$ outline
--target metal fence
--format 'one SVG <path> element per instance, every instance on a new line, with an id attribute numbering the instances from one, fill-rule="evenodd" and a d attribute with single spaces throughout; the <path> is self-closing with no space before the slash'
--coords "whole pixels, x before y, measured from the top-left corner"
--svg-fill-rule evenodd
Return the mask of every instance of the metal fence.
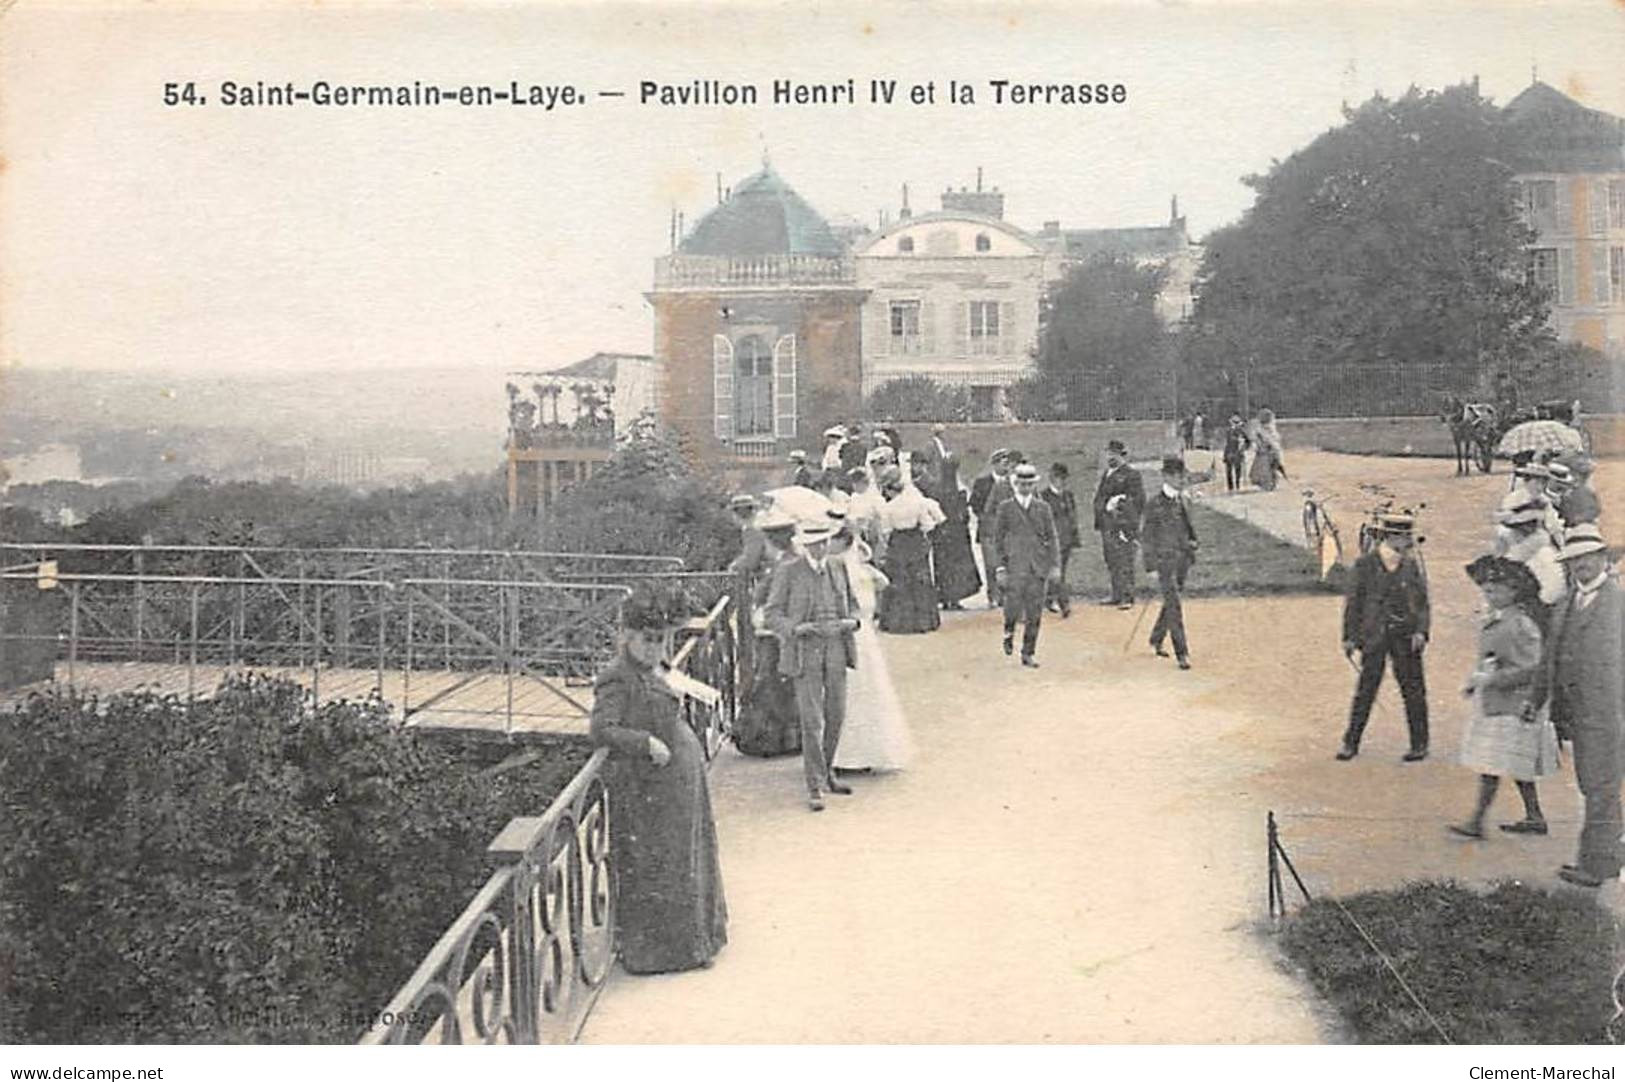
<path id="1" fill-rule="evenodd" d="M 361 1044 L 565 1043 L 575 1039 L 611 971 L 615 957 L 616 865 L 609 820 L 614 811 L 605 778 L 609 752 L 600 748 L 541 816 L 516 818 L 488 845 L 488 853 L 502 862 L 383 1010 Z M 725 594 L 686 628 L 671 666 L 723 692 L 715 706 L 685 698 L 682 715 L 711 757 L 727 737 L 735 714 L 737 611 L 733 596 Z"/>

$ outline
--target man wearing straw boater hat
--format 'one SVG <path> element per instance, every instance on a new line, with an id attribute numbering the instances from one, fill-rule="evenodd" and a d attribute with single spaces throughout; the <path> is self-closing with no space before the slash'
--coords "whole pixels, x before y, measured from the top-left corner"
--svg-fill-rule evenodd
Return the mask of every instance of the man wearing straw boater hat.
<path id="1" fill-rule="evenodd" d="M 1402 758 L 1406 763 L 1426 759 L 1429 743 L 1429 724 L 1422 656 L 1429 637 L 1430 612 L 1427 576 L 1413 549 L 1415 518 L 1411 513 L 1382 511 L 1375 518 L 1379 542 L 1355 560 L 1343 616 L 1343 650 L 1350 661 L 1359 652 L 1359 676 L 1342 745 L 1335 758 L 1344 762 L 1356 756 L 1387 663 L 1391 658 L 1404 703 L 1409 736 L 1409 749 Z"/>
<path id="2" fill-rule="evenodd" d="M 1593 522 L 1571 528 L 1558 558 L 1565 566 L 1571 586 L 1553 613 L 1542 669 L 1525 716 L 1531 718 L 1542 704 L 1550 704 L 1550 716 L 1560 738 L 1572 742 L 1576 781 L 1584 798 L 1585 812 L 1575 864 L 1563 865 L 1558 876 L 1571 884 L 1594 888 L 1619 876 L 1621 869 L 1621 786 L 1625 755 L 1625 707 L 1622 702 L 1621 654 L 1625 644 L 1625 593 L 1610 568 L 1614 555 Z"/>
<path id="3" fill-rule="evenodd" d="M 1048 585 L 1059 577 L 1060 553 L 1055 522 L 1048 503 L 1036 495 L 1040 472 L 1031 464 L 1023 463 L 1013 470 L 1013 496 L 999 505 L 993 523 L 994 577 L 1004 596 L 1003 649 L 1007 656 L 1013 652 L 1014 629 L 1019 619 L 1023 626 L 1021 662 L 1026 667 L 1039 667 L 1035 656 Z"/>
<path id="4" fill-rule="evenodd" d="M 781 640 L 780 672 L 794 680 L 809 807 L 814 811 L 824 810 L 823 791 L 847 795 L 852 789 L 835 779 L 832 767 L 846 712 L 846 669 L 856 667 L 857 603 L 843 562 L 827 558 L 829 544 L 838 527 L 833 520 L 800 523 L 796 535 L 803 555 L 780 565 L 774 572 L 763 619 Z"/>

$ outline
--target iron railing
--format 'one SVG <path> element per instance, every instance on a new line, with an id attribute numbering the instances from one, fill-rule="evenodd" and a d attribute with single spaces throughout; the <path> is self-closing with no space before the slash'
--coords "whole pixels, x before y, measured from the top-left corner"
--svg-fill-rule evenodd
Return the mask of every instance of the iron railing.
<path id="1" fill-rule="evenodd" d="M 501 863 L 382 1011 L 361 1044 L 566 1043 L 576 1038 L 611 970 L 615 954 L 616 864 L 610 832 L 611 796 L 605 780 L 609 751 L 599 748 L 540 817 L 513 818 L 487 849 Z M 722 595 L 706 614 L 685 627 L 672 666 L 724 692 L 715 706 L 684 699 L 684 717 L 711 757 L 727 737 L 734 715 L 736 607 L 732 596 Z"/>

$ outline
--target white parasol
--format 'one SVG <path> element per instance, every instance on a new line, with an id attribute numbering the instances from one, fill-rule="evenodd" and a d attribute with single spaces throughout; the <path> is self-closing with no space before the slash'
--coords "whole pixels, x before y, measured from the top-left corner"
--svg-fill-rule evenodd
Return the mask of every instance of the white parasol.
<path id="1" fill-rule="evenodd" d="M 771 506 L 803 523 L 826 523 L 830 521 L 829 513 L 835 506 L 831 500 L 815 490 L 796 485 L 767 490 L 763 495 L 772 501 Z"/>
<path id="2" fill-rule="evenodd" d="M 1584 447 L 1580 432 L 1563 423 L 1553 420 L 1534 420 L 1521 423 L 1513 427 L 1503 436 L 1498 445 L 1497 452 L 1503 455 L 1512 455 L 1528 451 L 1576 452 L 1583 451 Z"/>

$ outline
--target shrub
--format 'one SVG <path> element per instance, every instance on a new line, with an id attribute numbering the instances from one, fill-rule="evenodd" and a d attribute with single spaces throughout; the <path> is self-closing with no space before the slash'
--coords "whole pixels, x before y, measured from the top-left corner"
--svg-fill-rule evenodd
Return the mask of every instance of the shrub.
<path id="1" fill-rule="evenodd" d="M 65 1043 L 340 1042 L 357 1038 L 487 876 L 484 846 L 513 814 L 539 814 L 587 756 L 574 744 L 545 764 L 481 779 L 467 754 L 398 727 L 380 702 L 337 702 L 313 709 L 300 688 L 287 681 L 245 676 L 224 684 L 215 698 L 193 704 L 148 694 L 124 694 L 100 702 L 68 696 L 35 697 L 17 712 L 0 713 L 0 792 L 7 828 L 0 840 L 0 972 L 10 975 L 0 999 L 0 1041 Z"/>
<path id="2" fill-rule="evenodd" d="M 1398 890 L 1363 893 L 1342 902 L 1394 962 L 1411 987 L 1456 1044 L 1601 1043 L 1612 1011 L 1610 990 L 1617 966 L 1619 932 L 1608 913 L 1589 898 L 1548 892 L 1509 882 L 1481 894 L 1450 883 L 1419 883 Z M 1282 945 L 1353 1029 L 1355 1040 L 1368 1043 L 1439 1043 L 1440 1037 L 1331 900 L 1320 899 L 1304 907 L 1285 928 Z"/>
<path id="3" fill-rule="evenodd" d="M 868 395 L 867 414 L 874 418 L 889 418 L 906 422 L 938 421 L 943 422 L 970 420 L 971 400 L 967 388 L 941 383 L 929 376 L 919 375 L 893 379 L 879 385 Z"/>

